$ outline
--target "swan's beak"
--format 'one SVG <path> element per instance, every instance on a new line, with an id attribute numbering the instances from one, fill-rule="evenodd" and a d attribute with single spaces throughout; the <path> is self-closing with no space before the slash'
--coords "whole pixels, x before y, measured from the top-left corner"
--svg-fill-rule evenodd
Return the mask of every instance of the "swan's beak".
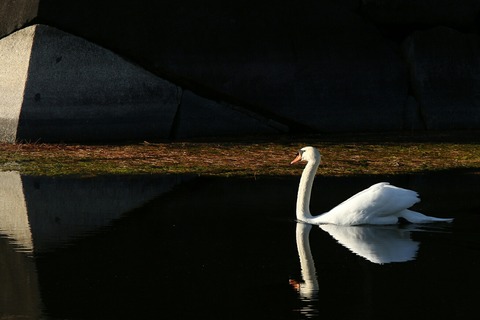
<path id="1" fill-rule="evenodd" d="M 299 153 L 293 161 L 292 160 L 290 164 L 294 164 L 302 160 L 302 157 L 300 153 Z"/>

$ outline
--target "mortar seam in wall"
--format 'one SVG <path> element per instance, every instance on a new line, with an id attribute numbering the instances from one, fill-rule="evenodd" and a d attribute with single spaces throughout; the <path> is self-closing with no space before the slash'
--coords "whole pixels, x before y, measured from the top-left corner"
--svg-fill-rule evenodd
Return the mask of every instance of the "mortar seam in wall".
<path id="1" fill-rule="evenodd" d="M 180 120 L 180 111 L 182 103 L 183 97 L 183 91 L 182 87 L 178 86 L 176 86 L 176 93 L 177 107 L 174 116 L 172 120 L 172 123 L 169 135 L 169 140 L 173 140 L 177 137 Z"/>
<path id="2" fill-rule="evenodd" d="M 408 77 L 408 93 L 416 102 L 417 108 L 417 112 L 419 119 L 422 124 L 424 130 L 428 130 L 427 122 L 422 105 L 420 97 L 416 83 L 416 79 L 414 75 L 415 63 L 412 53 L 406 51 L 415 51 L 412 36 L 412 34 L 403 41 L 401 48 L 402 48 L 401 52 L 407 67 Z M 410 44 L 410 48 L 406 47 Z"/>

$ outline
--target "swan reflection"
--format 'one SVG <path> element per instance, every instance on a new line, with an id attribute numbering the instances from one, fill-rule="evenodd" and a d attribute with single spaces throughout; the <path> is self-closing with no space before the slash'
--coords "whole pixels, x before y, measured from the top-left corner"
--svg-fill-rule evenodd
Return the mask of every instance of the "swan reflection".
<path id="1" fill-rule="evenodd" d="M 375 264 L 383 264 L 395 262 L 403 262 L 414 260 L 419 248 L 419 242 L 413 241 L 410 236 L 415 227 L 413 224 L 409 229 L 400 227 L 396 225 L 388 226 L 350 226 L 320 225 L 319 227 L 330 235 L 339 243 L 357 255 Z M 300 261 L 302 281 L 290 280 L 291 285 L 298 293 L 304 304 L 301 309 L 296 310 L 306 317 L 310 317 L 318 313 L 318 310 L 314 304 L 318 299 L 319 285 L 313 257 L 310 249 L 309 236 L 312 226 L 313 225 L 300 222 L 296 224 L 296 241 L 298 253 Z"/>
<path id="2" fill-rule="evenodd" d="M 298 254 L 300 259 L 301 271 L 303 282 L 298 282 L 291 279 L 290 283 L 299 293 L 302 298 L 309 299 L 313 299 L 318 291 L 319 286 L 313 258 L 310 247 L 309 239 L 309 235 L 312 225 L 301 223 L 297 223 L 296 230 L 296 239 Z"/>
<path id="3" fill-rule="evenodd" d="M 289 281 L 293 288 L 298 292 L 301 299 L 305 304 L 297 311 L 301 314 L 308 318 L 315 316 L 318 312 L 318 310 L 314 304 L 318 299 L 318 294 L 319 286 L 315 267 L 313 258 L 310 247 L 309 236 L 312 225 L 298 222 L 296 228 L 296 241 L 298 253 L 300 259 L 301 273 L 303 281 L 301 282 L 291 279 Z"/>
<path id="4" fill-rule="evenodd" d="M 347 226 L 325 225 L 320 225 L 320 228 L 328 233 L 343 246 L 347 248 L 352 252 L 360 256 L 373 263 L 382 264 L 396 262 L 405 262 L 415 259 L 419 246 L 419 242 L 413 241 L 410 236 L 411 231 L 407 229 L 401 229 L 396 225 L 388 226 Z"/>

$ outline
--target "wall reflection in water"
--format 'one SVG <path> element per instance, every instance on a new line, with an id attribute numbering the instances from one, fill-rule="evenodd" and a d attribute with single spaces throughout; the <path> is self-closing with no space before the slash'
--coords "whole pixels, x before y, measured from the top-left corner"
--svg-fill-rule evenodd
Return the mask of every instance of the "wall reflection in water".
<path id="1" fill-rule="evenodd" d="M 22 176 L 17 172 L 0 172 L 0 282 L 2 287 L 0 291 L 0 318 L 18 317 L 32 319 L 40 318 L 42 311 L 42 301 L 39 288 L 35 256 L 42 253 L 67 245 L 69 241 L 93 232 L 112 223 L 115 219 L 168 191 L 187 178 L 170 176 L 166 177 L 101 177 L 80 179 L 72 177 L 55 178 Z"/>
<path id="2" fill-rule="evenodd" d="M 175 176 L 153 177 L 138 177 L 108 176 L 89 178 L 67 177 L 38 177 L 22 176 L 17 172 L 0 172 L 0 196 L 2 200 L 0 207 L 0 233 L 6 236 L 22 251 L 29 253 L 39 253 L 49 251 L 65 244 L 70 240 L 87 234 L 105 226 L 110 225 L 112 221 L 119 218 L 125 213 L 139 207 L 168 190 L 188 178 Z"/>

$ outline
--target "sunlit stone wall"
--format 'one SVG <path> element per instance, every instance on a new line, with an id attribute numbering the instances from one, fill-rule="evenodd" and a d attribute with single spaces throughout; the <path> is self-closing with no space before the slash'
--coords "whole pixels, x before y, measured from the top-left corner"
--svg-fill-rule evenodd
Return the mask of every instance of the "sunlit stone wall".
<path id="1" fill-rule="evenodd" d="M 33 39 L 34 30 L 29 28 L 20 33 L 16 33 L 4 39 L 0 40 L 0 90 L 1 94 L 0 103 L 0 141 L 9 142 L 15 142 L 17 133 L 18 122 L 22 106 L 28 71 L 30 57 L 33 41 L 23 41 L 25 37 Z"/>

